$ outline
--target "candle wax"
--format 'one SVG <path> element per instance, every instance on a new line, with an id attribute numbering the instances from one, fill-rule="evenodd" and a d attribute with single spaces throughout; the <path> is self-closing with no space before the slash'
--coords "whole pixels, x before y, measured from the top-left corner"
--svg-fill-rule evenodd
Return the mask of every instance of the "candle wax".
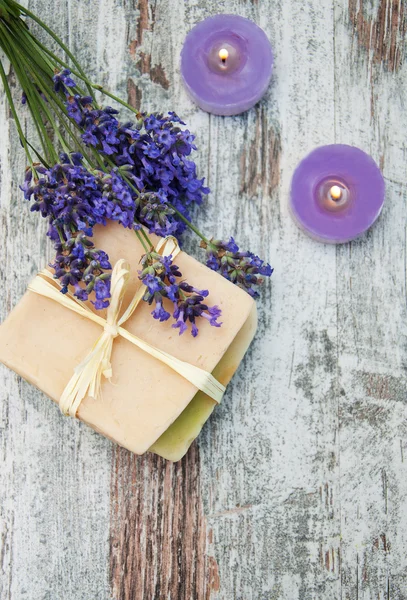
<path id="1" fill-rule="evenodd" d="M 217 15 L 198 23 L 187 36 L 181 54 L 181 72 L 186 88 L 193 99 L 203 110 L 219 115 L 236 115 L 253 107 L 264 94 L 270 82 L 273 60 L 271 45 L 264 31 L 251 21 L 236 15 Z M 225 49 L 228 56 L 222 60 L 221 53 Z"/>
<path id="2" fill-rule="evenodd" d="M 331 243 L 342 243 L 350 241 L 365 232 L 377 219 L 383 207 L 385 192 L 384 179 L 378 167 L 372 158 L 361 150 L 352 146 L 337 144 L 320 147 L 313 151 L 300 163 L 295 171 L 292 179 L 290 208 L 295 221 L 304 231 L 319 241 Z"/>

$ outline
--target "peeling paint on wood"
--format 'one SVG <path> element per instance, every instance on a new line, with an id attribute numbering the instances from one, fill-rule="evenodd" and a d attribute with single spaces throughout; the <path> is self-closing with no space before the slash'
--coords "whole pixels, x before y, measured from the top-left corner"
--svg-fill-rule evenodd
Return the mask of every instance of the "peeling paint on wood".
<path id="1" fill-rule="evenodd" d="M 155 6 L 150 7 L 148 0 L 140 0 L 138 4 L 139 18 L 138 16 L 136 30 L 137 38 L 129 43 L 129 52 L 131 57 L 134 58 L 137 67 L 141 74 L 146 74 L 150 77 L 151 81 L 160 85 L 166 90 L 169 88 L 169 82 L 161 63 L 152 65 L 152 60 L 151 53 L 145 52 L 139 49 L 143 46 L 144 31 L 154 31 L 155 15 Z"/>
<path id="2" fill-rule="evenodd" d="M 149 0 L 139 0 L 137 4 L 137 8 L 139 12 L 139 16 L 137 20 L 137 29 L 136 27 L 137 39 L 131 44 L 130 52 L 133 53 L 132 47 L 134 47 L 134 53 L 136 47 L 142 45 L 143 39 L 144 31 L 150 30 L 153 26 L 154 22 L 154 18 L 150 18 L 149 11 Z"/>
<path id="3" fill-rule="evenodd" d="M 137 110 L 142 110 L 142 91 L 134 82 L 130 77 L 127 81 L 127 95 L 128 93 L 127 101 L 130 105 Z"/>
<path id="4" fill-rule="evenodd" d="M 148 74 L 153 82 L 159 84 L 166 90 L 169 88 L 169 82 L 167 77 L 161 64 L 158 64 L 154 66 L 151 65 L 151 55 L 141 52 L 139 54 L 139 59 L 136 63 L 137 68 L 140 70 L 141 74 Z"/>
<path id="5" fill-rule="evenodd" d="M 405 402 L 407 401 L 406 392 L 406 381 L 402 378 L 398 378 L 388 375 L 381 375 L 374 373 L 367 373 L 365 374 L 361 373 L 360 376 L 365 382 L 365 386 L 366 394 L 369 396 L 379 400 L 389 400 Z"/>
<path id="6" fill-rule="evenodd" d="M 278 130 L 268 125 L 267 119 L 263 105 L 256 108 L 256 118 L 254 126 L 250 121 L 248 128 L 250 132 L 251 141 L 243 148 L 241 156 L 241 179 L 240 192 L 246 194 L 250 198 L 255 196 L 259 193 L 270 196 L 279 183 L 280 179 L 280 170 L 281 138 Z"/>
<path id="7" fill-rule="evenodd" d="M 374 3 L 373 12 L 376 8 L 376 14 L 366 15 L 368 2 L 361 0 L 349 0 L 349 16 L 354 32 L 361 47 L 369 54 L 371 53 L 373 62 L 382 63 L 388 67 L 390 71 L 396 71 L 402 66 L 406 51 L 405 47 L 407 27 L 407 17 L 405 3 L 399 0 L 380 0 L 377 10 Z"/>

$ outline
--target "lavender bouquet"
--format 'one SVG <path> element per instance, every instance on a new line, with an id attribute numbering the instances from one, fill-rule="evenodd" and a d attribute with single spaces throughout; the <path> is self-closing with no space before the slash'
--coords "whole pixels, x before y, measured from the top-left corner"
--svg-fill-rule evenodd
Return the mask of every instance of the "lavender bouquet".
<path id="1" fill-rule="evenodd" d="M 233 238 L 224 241 L 205 236 L 190 220 L 209 191 L 191 159 L 195 138 L 173 111 L 166 115 L 141 113 L 97 84 L 91 82 L 67 47 L 37 16 L 13 0 L 0 0 L 0 45 L 11 64 L 22 89 L 21 106 L 15 107 L 4 66 L 0 60 L 0 76 L 28 163 L 22 190 L 30 206 L 48 220 L 48 235 L 56 250 L 51 271 L 43 271 L 29 284 L 28 291 L 0 327 L 0 361 L 45 392 L 60 406 L 62 412 L 81 419 L 119 444 L 140 455 L 148 450 L 174 461 L 182 457 L 223 394 L 255 334 L 257 319 L 255 303 L 256 289 L 273 270 L 252 252 L 241 252 Z M 185 230 L 193 231 L 204 254 L 207 268 L 179 249 Z M 52 38 L 62 58 L 37 39 L 27 25 L 31 20 Z M 36 131 L 35 140 L 27 139 L 19 119 L 20 111 L 30 111 Z M 133 115 L 131 120 L 120 119 L 118 109 L 100 105 L 96 96 L 102 94 Z M 205 323 L 197 342 L 198 328 Z M 177 337 L 189 330 L 192 336 Z M 126 296 L 129 305 L 120 307 Z"/>
<path id="2" fill-rule="evenodd" d="M 35 142 L 25 138 L 3 65 L 0 61 L 0 75 L 28 162 L 23 186 L 24 197 L 31 202 L 31 210 L 39 212 L 49 223 L 48 235 L 54 244 L 56 255 L 52 266 L 65 294 L 69 289 L 80 301 L 91 300 L 97 310 L 109 306 L 112 264 L 103 248 L 96 248 L 92 240 L 94 226 L 113 220 L 134 231 L 144 248 L 139 276 L 146 288 L 143 300 L 153 307 L 152 316 L 159 321 L 172 320 L 181 335 L 189 328 L 194 337 L 198 334 L 198 322 L 202 317 L 216 327 L 221 325 L 219 308 L 208 303 L 209 290 L 199 290 L 184 279 L 171 257 L 163 258 L 157 254 L 147 232 L 162 236 L 175 236 L 179 241 L 187 228 L 196 234 L 205 253 L 206 265 L 254 297 L 258 295 L 256 289 L 272 272 L 271 267 L 249 251 L 242 253 L 233 238 L 223 241 L 205 237 L 191 221 L 191 213 L 209 191 L 197 174 L 191 155 L 196 148 L 193 136 L 174 111 L 166 115 L 141 113 L 102 87 L 90 81 L 73 55 L 56 34 L 34 14 L 13 0 L 0 0 L 0 46 L 10 62 L 22 89 L 22 108 L 30 111 L 38 135 Z M 28 27 L 26 17 L 32 20 L 57 43 L 64 60 L 36 38 Z M 122 121 L 116 108 L 99 105 L 95 92 L 104 94 L 133 114 L 133 121 Z"/>

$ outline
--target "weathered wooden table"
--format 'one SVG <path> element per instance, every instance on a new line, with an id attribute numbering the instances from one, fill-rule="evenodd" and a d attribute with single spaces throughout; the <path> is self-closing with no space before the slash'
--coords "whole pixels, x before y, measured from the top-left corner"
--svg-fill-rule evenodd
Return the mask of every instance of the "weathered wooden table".
<path id="1" fill-rule="evenodd" d="M 199 600 L 203 599 L 242 600 L 398 600 L 407 599 L 407 570 L 406 283 L 407 152 L 406 51 L 407 7 L 405 0 L 78 0 L 36 0 L 29 3 L 76 50 L 92 77 L 146 110 L 176 110 L 197 134 L 197 160 L 213 191 L 199 219 L 207 234 L 232 235 L 272 262 L 276 270 L 259 303 L 260 323 L 258 334 L 222 404 L 184 460 L 174 465 L 152 456 L 134 457 L 74 420 L 61 418 L 57 407 L 14 374 L 1 367 L 0 600 Z M 335 142 L 354 144 L 371 154 L 382 167 L 387 186 L 386 206 L 376 226 L 359 241 L 338 247 L 322 245 L 304 236 L 291 221 L 287 207 L 291 175 L 299 160 L 315 146 Z M 184 36 L 197 21 L 217 12 L 234 12 L 255 20 L 267 33 L 275 50 L 275 67 L 271 87 L 260 105 L 240 117 L 218 118 L 199 111 L 188 99 L 180 80 L 179 58 Z M 23 293 L 29 280 L 50 255 L 43 224 L 29 212 L 18 186 L 23 174 L 24 158 L 3 93 L 0 97 L 1 212 L 0 217 L 1 318 L 5 317 Z"/>

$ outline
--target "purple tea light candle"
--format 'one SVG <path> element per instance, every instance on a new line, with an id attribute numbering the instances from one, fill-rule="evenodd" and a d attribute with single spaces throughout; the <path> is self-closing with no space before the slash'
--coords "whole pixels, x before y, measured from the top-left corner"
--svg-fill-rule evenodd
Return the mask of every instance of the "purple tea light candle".
<path id="1" fill-rule="evenodd" d="M 352 146 L 336 144 L 319 147 L 306 156 L 295 170 L 292 180 L 290 208 L 294 219 L 301 228 L 316 240 L 328 243 L 344 243 L 354 239 L 366 231 L 376 221 L 382 209 L 385 195 L 385 186 L 383 177 L 378 167 L 372 158 L 360 149 Z"/>
<path id="2" fill-rule="evenodd" d="M 272 72 L 273 56 L 270 43 L 264 31 L 250 20 L 234 15 L 221 14 L 206 19 L 195 26 L 186 37 L 181 54 L 181 72 L 187 91 L 201 109 L 214 114 L 227 116 L 242 113 L 256 104 L 264 94 L 269 84 Z"/>

